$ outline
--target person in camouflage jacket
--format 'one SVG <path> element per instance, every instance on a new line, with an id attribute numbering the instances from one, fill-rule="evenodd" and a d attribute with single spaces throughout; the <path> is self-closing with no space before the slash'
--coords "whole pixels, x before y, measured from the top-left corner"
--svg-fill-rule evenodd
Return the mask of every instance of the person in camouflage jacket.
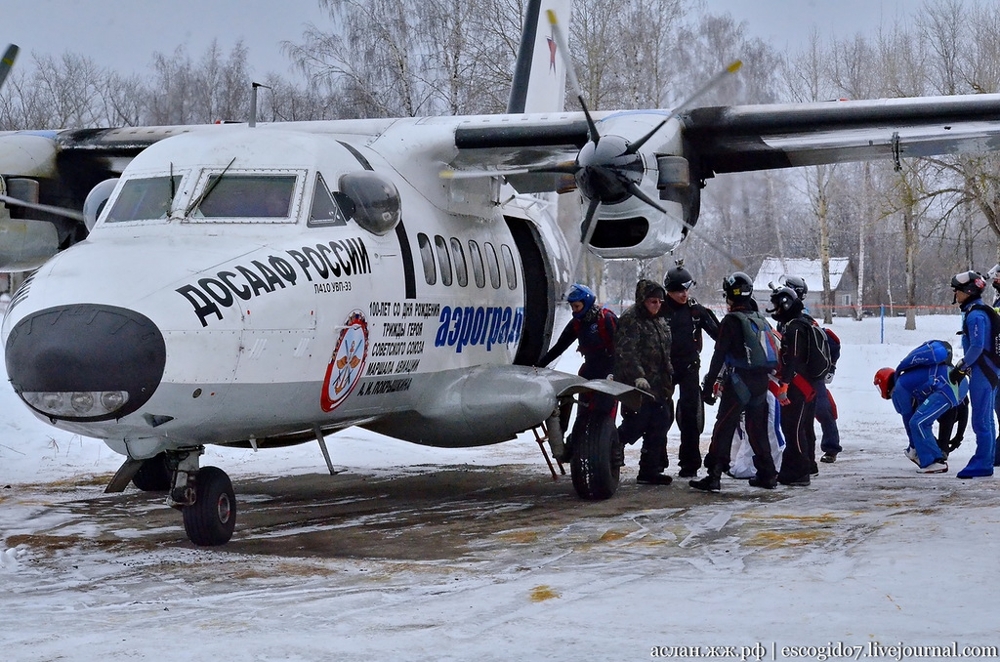
<path id="1" fill-rule="evenodd" d="M 614 376 L 615 380 L 643 390 L 650 394 L 638 411 L 622 410 L 623 421 L 618 430 L 620 443 L 631 444 L 643 437 L 637 482 L 641 484 L 669 485 L 672 479 L 663 473 L 668 463 L 666 450 L 667 432 L 673 420 L 673 371 L 671 361 L 671 334 L 669 324 L 659 313 L 666 295 L 663 285 L 643 278 L 637 283 L 635 304 L 626 310 L 620 318 L 615 337 L 615 353 Z"/>

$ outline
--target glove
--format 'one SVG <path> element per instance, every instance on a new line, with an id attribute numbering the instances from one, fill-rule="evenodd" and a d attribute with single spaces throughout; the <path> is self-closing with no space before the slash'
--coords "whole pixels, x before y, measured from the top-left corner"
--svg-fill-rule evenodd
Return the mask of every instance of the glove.
<path id="1" fill-rule="evenodd" d="M 710 406 L 715 404 L 716 400 L 716 395 L 714 391 L 714 383 L 712 384 L 705 383 L 702 387 L 701 396 L 703 403 Z"/>
<path id="2" fill-rule="evenodd" d="M 780 383 L 776 397 L 780 405 L 784 406 L 790 404 L 790 400 L 788 397 L 788 385 L 783 383 L 781 385 Z"/>
<path id="3" fill-rule="evenodd" d="M 651 386 L 649 382 L 644 378 L 640 377 L 635 380 L 635 387 L 639 389 L 644 391 L 651 392 Z"/>
<path id="4" fill-rule="evenodd" d="M 954 384 L 958 384 L 968 373 L 968 369 L 960 366 L 956 366 L 949 371 L 949 381 Z"/>
<path id="5" fill-rule="evenodd" d="M 831 369 L 827 374 L 825 377 L 825 383 L 828 384 L 832 383 L 835 373 L 834 369 L 831 368 Z"/>

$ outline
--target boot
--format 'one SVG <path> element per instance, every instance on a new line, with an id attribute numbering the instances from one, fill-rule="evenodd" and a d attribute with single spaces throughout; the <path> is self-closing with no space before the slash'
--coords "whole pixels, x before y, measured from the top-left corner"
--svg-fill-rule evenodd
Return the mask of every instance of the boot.
<path id="1" fill-rule="evenodd" d="M 670 485 L 672 482 L 672 477 L 668 475 L 657 473 L 645 473 L 640 471 L 636 479 L 637 484 L 648 485 Z"/>
<path id="2" fill-rule="evenodd" d="M 689 486 L 696 490 L 708 492 L 721 492 L 721 474 L 714 469 L 712 469 L 707 476 L 701 479 L 689 481 Z"/>
<path id="3" fill-rule="evenodd" d="M 756 487 L 766 489 L 775 489 L 778 480 L 774 479 L 769 481 L 760 479 L 757 475 L 748 478 L 748 485 L 751 487 Z"/>

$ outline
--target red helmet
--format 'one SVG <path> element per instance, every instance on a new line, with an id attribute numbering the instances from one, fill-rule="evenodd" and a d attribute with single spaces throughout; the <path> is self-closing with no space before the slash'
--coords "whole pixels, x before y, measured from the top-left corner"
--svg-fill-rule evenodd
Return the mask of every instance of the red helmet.
<path id="1" fill-rule="evenodd" d="M 890 399 L 895 380 L 895 372 L 893 368 L 885 367 L 878 370 L 875 374 L 873 382 L 875 386 L 879 389 L 882 399 Z"/>

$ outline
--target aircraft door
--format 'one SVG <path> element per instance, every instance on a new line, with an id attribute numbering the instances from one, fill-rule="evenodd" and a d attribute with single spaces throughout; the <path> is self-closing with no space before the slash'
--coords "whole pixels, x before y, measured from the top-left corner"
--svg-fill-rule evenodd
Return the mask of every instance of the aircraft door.
<path id="1" fill-rule="evenodd" d="M 510 217 L 505 217 L 515 243 L 520 259 L 522 269 L 521 280 L 523 285 L 525 318 L 521 341 L 513 362 L 519 365 L 532 365 L 539 359 L 549 346 L 552 334 L 553 320 L 550 301 L 555 301 L 552 295 L 553 281 L 541 247 L 542 240 L 535 228 L 528 222 Z"/>

